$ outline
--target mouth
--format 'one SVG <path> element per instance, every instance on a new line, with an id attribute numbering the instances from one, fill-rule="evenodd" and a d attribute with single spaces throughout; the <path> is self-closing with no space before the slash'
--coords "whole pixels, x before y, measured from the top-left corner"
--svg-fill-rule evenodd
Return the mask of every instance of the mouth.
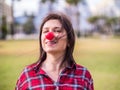
<path id="1" fill-rule="evenodd" d="M 49 46 L 52 46 L 57 44 L 58 41 L 57 40 L 51 40 L 53 41 L 48 41 L 45 43 Z"/>

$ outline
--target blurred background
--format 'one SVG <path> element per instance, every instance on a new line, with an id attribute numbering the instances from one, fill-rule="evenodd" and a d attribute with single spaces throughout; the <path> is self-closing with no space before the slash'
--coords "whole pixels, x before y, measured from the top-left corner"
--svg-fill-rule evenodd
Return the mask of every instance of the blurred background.
<path id="1" fill-rule="evenodd" d="M 95 90 L 120 90 L 120 54 L 120 0 L 0 0 L 0 82 L 0 90 L 13 90 L 15 87 L 16 82 L 21 72 L 25 66 L 37 61 L 37 60 L 39 56 L 39 30 L 42 19 L 46 16 L 46 14 L 53 11 L 57 11 L 62 12 L 68 15 L 70 18 L 72 22 L 75 32 L 77 39 L 75 48 L 74 55 L 76 62 L 88 68 L 90 71 L 93 77 L 94 81 Z"/>

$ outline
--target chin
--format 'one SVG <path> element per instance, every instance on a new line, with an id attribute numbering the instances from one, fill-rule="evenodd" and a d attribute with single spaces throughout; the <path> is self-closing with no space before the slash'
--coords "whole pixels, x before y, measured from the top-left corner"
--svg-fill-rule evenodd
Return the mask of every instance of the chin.
<path id="1" fill-rule="evenodd" d="M 50 49 L 45 51 L 48 53 L 52 53 L 57 51 L 56 50 Z"/>

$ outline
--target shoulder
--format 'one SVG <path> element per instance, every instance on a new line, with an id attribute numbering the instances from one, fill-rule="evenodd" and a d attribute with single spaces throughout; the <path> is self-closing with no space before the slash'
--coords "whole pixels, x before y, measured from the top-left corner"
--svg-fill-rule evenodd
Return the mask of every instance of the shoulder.
<path id="1" fill-rule="evenodd" d="M 27 66 L 26 66 L 21 73 L 17 81 L 16 86 L 17 88 L 20 87 L 26 86 L 29 79 L 31 77 L 35 75 L 35 70 L 34 69 L 36 66 L 36 64 L 32 64 Z"/>
<path id="2" fill-rule="evenodd" d="M 76 64 L 76 72 L 75 70 L 76 75 L 83 75 L 81 76 L 85 79 L 91 79 L 92 77 L 90 71 L 85 67 L 78 64 Z"/>
<path id="3" fill-rule="evenodd" d="M 34 71 L 35 72 L 34 68 L 35 68 L 37 64 L 35 62 L 34 64 L 28 65 L 24 68 L 20 76 L 20 77 L 25 76 L 29 77 L 32 71 L 32 75 Z"/>
<path id="4" fill-rule="evenodd" d="M 78 64 L 76 64 L 76 71 L 77 71 L 81 72 L 79 71 L 84 72 L 88 71 L 87 68 Z"/>
<path id="5" fill-rule="evenodd" d="M 85 72 L 83 71 L 88 72 L 90 71 L 85 67 L 81 65 L 77 64 L 76 65 L 76 70 L 78 71 L 82 71 Z"/>
<path id="6" fill-rule="evenodd" d="M 36 66 L 35 62 L 34 64 L 28 65 L 24 68 L 20 76 L 24 76 L 24 73 L 27 77 L 28 76 L 31 74 L 32 71 L 32 73 L 36 71 L 34 69 Z"/>
<path id="7" fill-rule="evenodd" d="M 27 70 L 28 71 L 34 71 L 34 69 L 37 65 L 37 63 L 32 63 L 34 64 L 31 64 L 25 67 L 23 71 Z"/>
<path id="8" fill-rule="evenodd" d="M 88 89 L 86 90 L 94 90 L 93 85 L 93 79 L 90 72 L 86 67 L 76 64 L 76 68 L 75 75 L 76 75 L 78 79 L 82 79 L 82 81 L 84 81 L 86 86 Z"/>

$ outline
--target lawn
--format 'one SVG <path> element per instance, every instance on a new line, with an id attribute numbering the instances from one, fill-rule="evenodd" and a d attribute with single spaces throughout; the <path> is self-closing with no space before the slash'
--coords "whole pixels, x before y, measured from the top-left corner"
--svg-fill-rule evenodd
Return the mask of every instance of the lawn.
<path id="1" fill-rule="evenodd" d="M 76 62 L 88 68 L 92 75 L 94 80 L 94 84 L 95 90 L 120 90 L 120 39 L 78 39 L 76 43 L 75 48 L 74 55 Z M 14 90 L 17 79 L 19 76 L 23 68 L 27 65 L 36 61 L 37 61 L 39 54 L 39 44 L 38 40 L 14 40 L 10 40 L 8 41 L 0 41 L 0 83 L 0 90 Z"/>

